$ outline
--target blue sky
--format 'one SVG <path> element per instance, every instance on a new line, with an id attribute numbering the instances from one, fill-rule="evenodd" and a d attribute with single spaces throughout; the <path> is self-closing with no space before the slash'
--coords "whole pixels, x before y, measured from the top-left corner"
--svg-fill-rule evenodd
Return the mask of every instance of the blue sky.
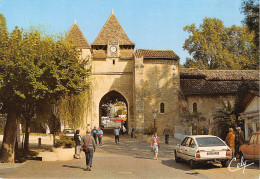
<path id="1" fill-rule="evenodd" d="M 24 29 L 31 27 L 38 27 L 47 34 L 57 35 L 66 33 L 69 29 L 76 19 L 77 23 L 83 32 L 89 43 L 92 43 L 105 23 L 113 8 L 113 10 L 118 20 L 130 39 L 136 44 L 136 49 L 146 49 L 173 50 L 181 59 L 182 65 L 189 54 L 182 49 L 185 40 L 190 35 L 182 30 L 184 26 L 194 23 L 198 26 L 202 23 L 203 18 L 208 17 L 215 17 L 222 20 L 225 26 L 238 25 L 242 25 L 241 21 L 245 18 L 241 13 L 241 6 L 242 0 L 0 0 L 0 12 L 6 17 L 8 30 L 11 31 L 17 26 Z"/>

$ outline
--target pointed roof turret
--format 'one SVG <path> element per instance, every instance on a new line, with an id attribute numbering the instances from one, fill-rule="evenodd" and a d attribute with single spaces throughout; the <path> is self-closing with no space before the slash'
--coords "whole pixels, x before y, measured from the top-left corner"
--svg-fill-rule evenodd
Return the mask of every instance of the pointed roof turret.
<path id="1" fill-rule="evenodd" d="M 107 45 L 109 41 L 110 42 L 119 42 L 119 45 L 134 45 L 132 46 L 136 45 L 131 41 L 130 40 L 125 32 L 118 21 L 113 11 L 112 12 L 105 24 L 98 35 L 98 36 L 92 44 L 93 45 Z"/>
<path id="2" fill-rule="evenodd" d="M 79 48 L 88 48 L 86 49 L 90 48 L 90 44 L 88 42 L 85 38 L 82 32 L 76 22 L 76 19 L 74 23 L 66 35 L 65 40 L 65 41 L 69 41 L 73 44 L 77 46 Z"/>

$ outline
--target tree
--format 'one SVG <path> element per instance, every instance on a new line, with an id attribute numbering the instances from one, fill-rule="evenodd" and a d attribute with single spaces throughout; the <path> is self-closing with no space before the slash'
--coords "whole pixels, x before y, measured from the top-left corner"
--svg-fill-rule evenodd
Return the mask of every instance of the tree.
<path id="1" fill-rule="evenodd" d="M 204 121 L 206 121 L 206 119 L 202 114 L 202 113 L 198 111 L 196 112 L 192 112 L 192 113 L 187 110 L 186 110 L 181 114 L 182 120 L 185 124 L 188 124 L 192 126 L 192 129 L 196 129 L 196 134 L 199 134 L 199 124 Z"/>
<path id="2" fill-rule="evenodd" d="M 186 38 L 183 48 L 188 51 L 191 56 L 191 58 L 186 59 L 185 67 L 196 67 L 200 69 L 246 69 L 255 67 L 255 59 L 254 51 L 255 47 L 253 43 L 254 34 L 249 32 L 248 27 L 241 27 L 233 25 L 232 27 L 225 27 L 222 21 L 218 19 L 214 18 L 204 18 L 202 24 L 197 28 L 194 24 L 184 27 L 184 31 L 186 31 L 191 34 L 187 40 Z"/>
<path id="3" fill-rule="evenodd" d="M 259 49 L 259 1 L 257 0 L 244 0 L 242 4 L 242 12 L 245 16 L 245 20 L 244 18 L 243 23 L 248 27 L 250 31 L 254 32 L 255 35 L 254 42 L 256 46 L 256 49 Z"/>
<path id="4" fill-rule="evenodd" d="M 14 163 L 14 146 L 16 138 L 17 118 L 22 115 L 31 114 L 42 101 L 51 101 L 52 98 L 56 101 L 66 94 L 77 94 L 87 89 L 86 79 L 87 75 L 85 67 L 86 62 L 77 60 L 79 55 L 76 47 L 65 42 L 60 38 L 56 41 L 50 37 L 42 37 L 39 32 L 33 30 L 26 34 L 16 27 L 10 35 L 6 39 L 5 24 L 5 19 L 1 14 L 0 23 L 0 37 L 6 40 L 0 42 L 0 100 L 2 104 L 1 113 L 7 113 L 7 120 L 4 133 L 4 137 L 1 150 L 1 162 L 10 163 Z"/>
<path id="5" fill-rule="evenodd" d="M 222 108 L 218 109 L 216 109 L 214 116 L 213 114 L 214 123 L 216 126 L 215 128 L 217 129 L 220 136 L 223 140 L 224 140 L 229 130 L 227 129 L 231 128 L 235 128 L 242 125 L 243 121 L 239 116 L 238 118 L 238 114 L 236 114 L 234 106 L 233 108 L 228 100 L 226 103 L 223 100 L 222 103 Z"/>
<path id="6" fill-rule="evenodd" d="M 86 105 L 88 97 L 86 93 L 82 92 L 82 93 L 76 95 L 72 94 L 69 95 L 69 94 L 64 95 L 58 102 L 57 104 L 59 116 L 61 120 L 64 124 L 73 128 L 77 128 L 83 125 L 84 118 L 86 111 Z"/>

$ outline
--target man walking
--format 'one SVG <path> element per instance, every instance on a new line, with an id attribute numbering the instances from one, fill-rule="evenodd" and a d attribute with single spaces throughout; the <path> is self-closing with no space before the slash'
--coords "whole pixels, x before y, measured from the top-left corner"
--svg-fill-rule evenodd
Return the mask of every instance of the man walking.
<path id="1" fill-rule="evenodd" d="M 91 134 L 93 137 L 97 145 L 97 135 L 98 131 L 96 127 L 96 126 L 93 127 L 95 128 L 91 130 Z"/>
<path id="2" fill-rule="evenodd" d="M 130 130 L 131 134 L 131 138 L 133 138 L 134 131 L 134 127 L 132 125 Z"/>
<path id="3" fill-rule="evenodd" d="M 170 129 L 168 125 L 166 125 L 166 127 L 163 132 L 163 135 L 165 135 L 165 143 L 168 144 L 169 142 Z"/>
<path id="4" fill-rule="evenodd" d="M 89 148 L 83 152 L 85 152 L 86 160 L 87 171 L 91 171 L 92 163 L 93 155 L 95 151 L 96 147 L 96 143 L 94 139 L 91 135 L 91 130 L 88 129 L 86 133 L 88 133 L 84 136 L 83 136 L 82 140 L 82 144 L 80 145 L 85 146 L 87 147 L 85 148 Z"/>
<path id="5" fill-rule="evenodd" d="M 229 132 L 226 137 L 226 142 L 227 144 L 230 148 L 232 152 L 232 158 L 234 158 L 235 152 L 235 134 L 233 133 L 233 129 L 231 128 L 229 128 Z"/>
<path id="6" fill-rule="evenodd" d="M 236 153 L 238 158 L 238 154 L 239 148 L 243 143 L 244 145 L 244 133 L 241 129 L 241 127 L 237 127 L 236 130 L 237 130 L 236 135 Z"/>
<path id="7" fill-rule="evenodd" d="M 116 144 L 119 144 L 119 136 L 120 132 L 120 128 L 118 125 L 118 127 L 114 129 L 115 141 Z"/>

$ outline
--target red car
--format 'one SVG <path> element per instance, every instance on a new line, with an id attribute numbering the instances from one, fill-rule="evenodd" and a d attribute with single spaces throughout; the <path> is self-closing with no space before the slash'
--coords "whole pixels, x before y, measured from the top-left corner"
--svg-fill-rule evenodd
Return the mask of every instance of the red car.
<path id="1" fill-rule="evenodd" d="M 252 134 L 248 143 L 244 144 L 240 146 L 239 151 L 241 157 L 243 156 L 244 159 L 251 160 L 255 160 L 259 161 L 260 159 L 260 131 L 257 132 Z"/>

